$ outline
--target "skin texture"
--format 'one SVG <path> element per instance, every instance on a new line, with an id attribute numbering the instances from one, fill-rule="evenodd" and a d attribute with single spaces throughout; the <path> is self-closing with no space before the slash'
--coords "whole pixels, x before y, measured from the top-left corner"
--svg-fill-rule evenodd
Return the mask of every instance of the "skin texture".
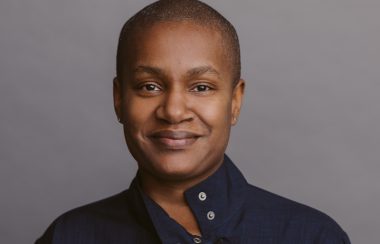
<path id="1" fill-rule="evenodd" d="M 221 165 L 229 137 L 231 125 L 235 124 L 240 111 L 244 89 L 244 81 L 240 80 L 235 86 L 232 82 L 232 67 L 227 58 L 221 35 L 215 30 L 197 25 L 188 21 L 161 22 L 136 33 L 128 44 L 128 54 L 121 77 L 114 78 L 114 102 L 116 114 L 123 124 L 125 137 L 129 150 L 138 163 L 142 181 L 143 190 L 154 200 L 174 219 L 192 234 L 201 234 L 198 226 L 183 196 L 184 191 L 208 177 Z"/>

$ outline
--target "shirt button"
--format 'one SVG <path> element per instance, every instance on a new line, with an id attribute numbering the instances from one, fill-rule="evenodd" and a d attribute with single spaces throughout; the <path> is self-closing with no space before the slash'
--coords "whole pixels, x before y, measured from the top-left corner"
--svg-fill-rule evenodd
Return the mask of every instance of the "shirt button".
<path id="1" fill-rule="evenodd" d="M 215 217 L 215 213 L 213 211 L 209 211 L 207 214 L 208 221 L 209 220 L 213 220 Z"/>
<path id="2" fill-rule="evenodd" d="M 194 243 L 201 243 L 202 242 L 200 238 L 198 237 L 194 237 L 193 239 Z"/>
<path id="3" fill-rule="evenodd" d="M 205 201 L 207 197 L 207 196 L 205 192 L 200 192 L 198 195 L 199 200 L 201 201 Z"/>

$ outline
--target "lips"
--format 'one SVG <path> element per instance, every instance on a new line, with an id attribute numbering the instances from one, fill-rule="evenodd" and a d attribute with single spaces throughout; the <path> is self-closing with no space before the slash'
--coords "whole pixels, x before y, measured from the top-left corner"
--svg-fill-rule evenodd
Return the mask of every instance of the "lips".
<path id="1" fill-rule="evenodd" d="M 156 144 L 164 149 L 175 150 L 181 150 L 185 149 L 189 147 L 196 142 L 196 140 L 202 136 L 198 134 L 193 132 L 187 131 L 164 130 L 163 130 L 159 131 L 156 131 L 149 135 L 149 138 Z"/>

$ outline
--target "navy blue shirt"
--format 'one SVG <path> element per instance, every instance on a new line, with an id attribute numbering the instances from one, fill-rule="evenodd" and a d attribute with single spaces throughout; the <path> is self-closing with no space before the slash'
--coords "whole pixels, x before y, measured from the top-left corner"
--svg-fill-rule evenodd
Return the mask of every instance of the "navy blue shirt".
<path id="1" fill-rule="evenodd" d="M 157 204 L 140 190 L 138 176 L 132 181 L 129 189 L 114 196 L 73 210 L 64 214 L 54 221 L 40 239 L 35 242 L 38 244 L 95 244 L 160 243 L 168 244 L 187 243 L 243 243 L 272 244 L 276 243 L 293 244 L 346 244 L 351 243 L 345 233 L 334 220 L 319 211 L 260 189 L 247 183 L 244 177 L 226 155 L 224 162 L 215 173 L 204 181 L 185 192 L 185 197 L 198 222 L 202 236 L 192 236 Z"/>

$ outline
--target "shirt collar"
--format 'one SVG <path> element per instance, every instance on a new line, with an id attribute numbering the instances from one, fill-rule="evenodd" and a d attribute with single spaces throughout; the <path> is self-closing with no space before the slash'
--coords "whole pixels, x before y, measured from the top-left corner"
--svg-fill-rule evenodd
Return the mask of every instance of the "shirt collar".
<path id="1" fill-rule="evenodd" d="M 223 164 L 221 166 L 215 173 L 205 180 L 197 185 L 191 188 L 185 192 L 185 197 L 189 205 L 196 217 L 202 233 L 207 233 L 211 232 L 226 222 L 228 222 L 230 217 L 234 215 L 242 207 L 245 196 L 244 192 L 246 191 L 248 184 L 241 173 L 228 157 L 229 156 L 225 155 Z"/>
<path id="2" fill-rule="evenodd" d="M 215 173 L 200 183 L 189 189 L 185 193 L 185 197 L 197 220 L 203 236 L 207 236 L 225 223 L 240 210 L 244 202 L 245 196 L 244 192 L 246 191 L 248 185 L 245 179 L 241 173 L 228 157 L 225 154 L 223 163 Z M 193 238 L 158 205 L 145 194 L 141 191 L 138 181 L 138 177 L 135 177 L 130 187 L 130 191 L 133 196 L 133 208 L 140 223 L 149 228 L 154 227 L 162 242 L 166 243 L 187 242 Z"/>

